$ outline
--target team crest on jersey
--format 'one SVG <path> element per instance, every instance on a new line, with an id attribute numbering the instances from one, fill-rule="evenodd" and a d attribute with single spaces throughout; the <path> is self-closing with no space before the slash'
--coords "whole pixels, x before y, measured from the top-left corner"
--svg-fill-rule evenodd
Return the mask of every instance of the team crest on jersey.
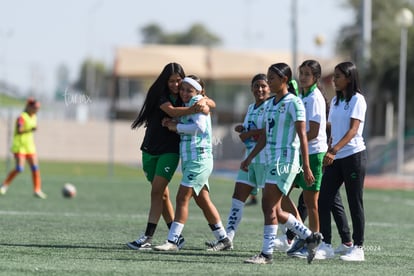
<path id="1" fill-rule="evenodd" d="M 344 107 L 344 110 L 348 110 L 349 108 L 349 102 L 347 102 Z"/>
<path id="2" fill-rule="evenodd" d="M 280 113 L 285 113 L 286 109 L 286 107 L 285 103 L 282 103 L 278 109 L 277 111 Z"/>

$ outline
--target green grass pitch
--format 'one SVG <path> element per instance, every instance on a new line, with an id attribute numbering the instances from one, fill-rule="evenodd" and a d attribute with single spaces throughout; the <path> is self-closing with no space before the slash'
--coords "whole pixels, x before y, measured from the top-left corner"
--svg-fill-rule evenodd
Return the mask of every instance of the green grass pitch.
<path id="1" fill-rule="evenodd" d="M 303 259 L 288 258 L 284 253 L 275 252 L 273 265 L 255 265 L 243 264 L 244 260 L 260 251 L 262 239 L 263 221 L 260 206 L 247 207 L 234 242 L 235 250 L 224 252 L 207 252 L 203 242 L 214 238 L 201 212 L 193 202 L 190 207 L 190 216 L 183 233 L 187 242 L 182 251 L 170 253 L 139 252 L 128 249 L 124 244 L 138 237 L 145 229 L 149 205 L 150 184 L 145 180 L 141 168 L 118 165 L 111 167 L 102 164 L 64 163 L 40 162 L 44 191 L 49 195 L 46 200 L 35 199 L 32 194 L 32 186 L 28 167 L 15 180 L 6 195 L 0 197 L 0 275 L 208 275 L 397 275 L 414 275 L 414 222 L 413 217 L 414 191 L 397 191 L 365 190 L 366 223 L 365 262 L 357 263 L 342 262 L 339 258 L 322 261 L 315 261 L 310 265 Z M 219 210 L 225 225 L 234 185 L 232 180 L 212 176 L 211 181 L 211 198 Z M 78 193 L 74 199 L 64 199 L 60 191 L 66 181 L 72 183 L 77 187 Z M 154 240 L 155 245 L 163 243 L 167 235 L 167 227 L 161 218 Z M 179 172 L 169 186 L 174 200 L 180 178 Z M 335 225 L 333 225 L 333 245 L 338 246 L 339 240 Z M 298 189 L 291 195 L 297 201 Z M 0 177 L 4 179 L 6 172 L 2 171 Z"/>

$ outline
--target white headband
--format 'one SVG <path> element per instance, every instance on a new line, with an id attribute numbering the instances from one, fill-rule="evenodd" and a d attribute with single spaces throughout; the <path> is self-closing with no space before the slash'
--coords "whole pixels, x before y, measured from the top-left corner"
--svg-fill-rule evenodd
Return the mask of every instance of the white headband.
<path id="1" fill-rule="evenodd" d="M 196 90 L 201 92 L 202 90 L 202 86 L 195 80 L 189 77 L 185 77 L 182 81 L 183 82 L 185 82 L 189 84 L 195 88 Z"/>

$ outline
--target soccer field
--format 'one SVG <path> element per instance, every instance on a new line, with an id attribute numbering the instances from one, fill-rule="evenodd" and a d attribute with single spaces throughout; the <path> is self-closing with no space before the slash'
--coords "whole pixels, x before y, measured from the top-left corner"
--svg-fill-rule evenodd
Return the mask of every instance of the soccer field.
<path id="1" fill-rule="evenodd" d="M 245 259 L 260 252 L 263 226 L 260 206 L 247 207 L 234 242 L 234 250 L 223 252 L 207 252 L 203 241 L 212 240 L 213 236 L 201 212 L 195 204 L 191 203 L 189 219 L 183 231 L 187 243 L 181 251 L 164 253 L 150 251 L 139 252 L 128 249 L 124 244 L 138 237 L 145 229 L 149 204 L 150 187 L 139 168 L 117 165 L 108 174 L 108 166 L 96 164 L 70 164 L 41 162 L 43 189 L 49 195 L 45 201 L 33 197 L 30 170 L 26 167 L 25 172 L 16 178 L 6 195 L 0 197 L 0 275 L 158 275 L 349 275 L 414 275 L 414 223 L 413 219 L 414 191 L 399 191 L 365 190 L 366 227 L 365 244 L 365 263 L 342 262 L 339 258 L 321 261 L 316 260 L 310 265 L 303 259 L 288 258 L 284 253 L 275 252 L 273 265 L 251 265 L 242 263 Z M 225 225 L 234 185 L 233 180 L 211 177 L 211 198 L 219 210 Z M 66 181 L 72 183 L 77 187 L 78 193 L 74 199 L 62 198 L 61 189 Z M 162 219 L 157 230 L 154 243 L 161 244 L 166 240 L 167 228 Z M 170 186 L 174 200 L 180 177 L 178 172 Z M 337 246 L 340 241 L 333 224 L 333 245 Z M 291 196 L 297 201 L 298 189 Z M 0 178 L 5 178 L 5 172 L 1 171 Z"/>

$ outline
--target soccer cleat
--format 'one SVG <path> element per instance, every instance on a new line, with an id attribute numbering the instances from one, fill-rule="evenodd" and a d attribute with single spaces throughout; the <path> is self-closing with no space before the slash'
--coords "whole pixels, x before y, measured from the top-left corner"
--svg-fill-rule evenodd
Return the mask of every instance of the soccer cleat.
<path id="1" fill-rule="evenodd" d="M 335 254 L 343 255 L 347 254 L 350 249 L 352 249 L 353 246 L 352 243 L 349 246 L 343 243 L 341 243 L 334 251 Z"/>
<path id="2" fill-rule="evenodd" d="M 185 240 L 183 236 L 181 235 L 180 235 L 177 242 L 177 246 L 179 250 L 181 250 L 185 244 Z"/>
<path id="3" fill-rule="evenodd" d="M 306 247 L 302 247 L 302 248 L 296 251 L 289 254 L 288 256 L 298 258 L 302 258 L 304 259 L 308 257 L 308 252 Z"/>
<path id="4" fill-rule="evenodd" d="M 152 248 L 156 251 L 179 251 L 179 249 L 177 245 L 176 244 L 169 241 L 166 241 L 163 245 L 159 245 Z"/>
<path id="5" fill-rule="evenodd" d="M 7 185 L 3 184 L 0 186 L 0 195 L 5 195 L 7 191 L 8 187 Z"/>
<path id="6" fill-rule="evenodd" d="M 233 245 L 229 238 L 225 238 L 221 240 L 216 242 L 215 244 L 208 248 L 207 247 L 207 251 L 224 251 L 231 250 L 233 249 Z M 207 245 L 207 242 L 206 243 Z"/>
<path id="7" fill-rule="evenodd" d="M 291 248 L 286 252 L 288 256 L 290 256 L 296 252 L 302 250 L 304 247 L 306 243 L 304 239 L 296 239 L 291 246 Z"/>
<path id="8" fill-rule="evenodd" d="M 47 197 L 47 196 L 44 192 L 40 191 L 36 192 L 35 191 L 34 196 L 41 199 L 46 199 Z"/>
<path id="9" fill-rule="evenodd" d="M 250 258 L 245 260 L 244 263 L 255 264 L 272 264 L 272 255 L 268 255 L 266 256 L 262 253 L 258 254 L 260 255 L 256 255 Z"/>
<path id="10" fill-rule="evenodd" d="M 276 238 L 275 242 L 275 249 L 282 252 L 286 252 L 292 248 L 293 242 L 292 241 L 288 239 L 286 235 L 284 235 L 281 237 Z"/>
<path id="11" fill-rule="evenodd" d="M 136 250 L 151 250 L 152 248 L 152 237 L 151 237 L 143 235 L 142 236 L 137 239 L 137 240 L 130 242 L 129 241 L 126 245 L 131 249 Z"/>
<path id="12" fill-rule="evenodd" d="M 327 244 L 323 242 L 322 242 L 316 252 L 315 255 L 314 259 L 318 260 L 322 260 L 334 258 L 335 256 L 335 254 L 331 244 Z"/>
<path id="13" fill-rule="evenodd" d="M 318 232 L 314 232 L 308 237 L 307 237 L 305 241 L 306 243 L 308 254 L 307 258 L 308 264 L 310 264 L 314 258 L 318 247 L 321 242 L 323 238 L 322 234 Z"/>
<path id="14" fill-rule="evenodd" d="M 364 255 L 364 251 L 362 246 L 353 246 L 348 252 L 346 255 L 340 256 L 340 259 L 344 261 L 363 261 L 365 260 Z"/>

